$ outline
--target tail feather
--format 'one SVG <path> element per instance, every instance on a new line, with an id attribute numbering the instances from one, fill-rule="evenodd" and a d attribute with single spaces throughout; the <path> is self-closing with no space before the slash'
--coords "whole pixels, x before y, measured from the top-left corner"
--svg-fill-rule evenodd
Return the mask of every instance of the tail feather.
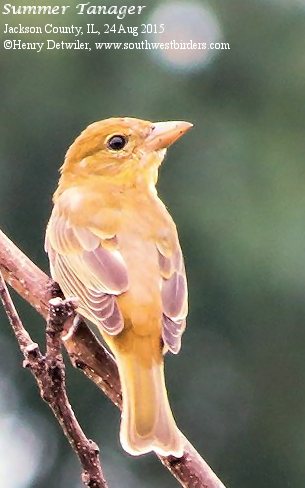
<path id="1" fill-rule="evenodd" d="M 165 384 L 162 352 L 152 357 L 151 350 L 146 354 L 144 342 L 146 338 L 141 337 L 139 341 L 139 347 L 135 347 L 132 352 L 118 354 L 117 358 L 122 388 L 123 400 L 123 407 L 120 434 L 121 444 L 126 451 L 133 455 L 138 455 L 153 451 L 161 455 L 173 455 L 180 458 L 183 454 L 183 438 L 175 423 L 169 404 Z M 146 344 L 151 349 L 151 343 Z"/>

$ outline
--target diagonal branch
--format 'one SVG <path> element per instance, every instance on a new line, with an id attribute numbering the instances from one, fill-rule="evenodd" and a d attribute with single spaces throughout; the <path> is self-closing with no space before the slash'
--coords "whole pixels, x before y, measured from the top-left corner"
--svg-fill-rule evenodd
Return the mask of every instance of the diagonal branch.
<path id="1" fill-rule="evenodd" d="M 80 426 L 74 414 L 67 396 L 65 382 L 65 368 L 61 350 L 61 343 L 60 336 L 65 322 L 74 311 L 73 303 L 57 298 L 50 299 L 50 313 L 47 321 L 46 338 L 47 349 L 44 357 L 41 352 L 37 343 L 34 343 L 25 328 L 15 308 L 0 270 L 0 297 L 24 358 L 23 366 L 29 368 L 35 378 L 39 388 L 41 396 L 49 405 L 61 426 L 74 451 L 77 455 L 83 468 L 82 479 L 84 485 L 90 488 L 107 488 L 100 463 L 98 446 L 92 441 L 87 439 Z"/>
<path id="2" fill-rule="evenodd" d="M 120 383 L 116 364 L 114 359 L 98 340 L 82 320 L 74 333 L 64 344 L 73 364 L 82 370 L 86 376 L 90 379 L 120 408 L 121 404 L 121 394 Z M 54 282 L 49 278 L 0 231 L 0 269 L 8 283 L 46 319 L 48 311 L 48 302 L 54 293 Z M 178 460 L 172 456 L 160 457 L 161 461 L 184 488 L 225 488 L 223 484 L 186 438 L 185 437 L 184 456 Z"/>

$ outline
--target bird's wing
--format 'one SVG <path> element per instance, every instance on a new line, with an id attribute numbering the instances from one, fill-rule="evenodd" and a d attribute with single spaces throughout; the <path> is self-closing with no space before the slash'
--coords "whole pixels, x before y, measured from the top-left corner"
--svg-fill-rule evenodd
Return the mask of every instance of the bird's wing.
<path id="1" fill-rule="evenodd" d="M 163 326 L 162 335 L 165 346 L 176 355 L 181 347 L 181 338 L 186 326 L 186 317 L 188 312 L 187 291 L 187 284 L 184 263 L 182 254 L 179 244 L 175 252 L 170 252 L 158 242 L 157 245 L 160 271 L 162 278 L 162 284 L 161 288 L 163 311 Z"/>
<path id="2" fill-rule="evenodd" d="M 114 335 L 118 334 L 124 328 L 124 322 L 117 304 L 115 296 L 120 294 L 128 289 L 128 278 L 126 265 L 120 252 L 115 234 L 107 239 L 102 239 L 91 229 L 74 225 L 65 217 L 59 214 L 55 207 L 46 232 L 46 250 L 49 256 L 52 276 L 60 285 L 65 295 L 78 297 L 80 301 L 78 311 L 109 334 Z"/>

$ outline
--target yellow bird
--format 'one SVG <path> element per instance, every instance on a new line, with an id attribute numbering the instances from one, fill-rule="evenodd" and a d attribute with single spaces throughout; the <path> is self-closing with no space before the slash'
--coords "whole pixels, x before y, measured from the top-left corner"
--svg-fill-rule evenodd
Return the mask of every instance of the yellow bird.
<path id="1" fill-rule="evenodd" d="M 60 285 L 66 297 L 75 296 L 79 299 L 78 312 L 97 326 L 102 336 L 116 358 L 122 387 L 123 405 L 120 438 L 123 448 L 133 456 L 153 451 L 161 455 L 173 455 L 180 458 L 183 454 L 183 439 L 171 412 L 165 386 L 163 356 L 168 350 L 175 354 L 179 352 L 187 314 L 187 286 L 184 264 L 175 225 L 165 206 L 157 195 L 156 186 L 159 167 L 163 160 L 168 146 L 185 133 L 193 125 L 187 122 L 152 122 L 126 117 L 108 119 L 91 124 L 80 134 L 68 150 L 63 164 L 58 187 L 53 197 L 54 207 L 46 230 L 46 247 L 49 257 L 52 276 Z"/>

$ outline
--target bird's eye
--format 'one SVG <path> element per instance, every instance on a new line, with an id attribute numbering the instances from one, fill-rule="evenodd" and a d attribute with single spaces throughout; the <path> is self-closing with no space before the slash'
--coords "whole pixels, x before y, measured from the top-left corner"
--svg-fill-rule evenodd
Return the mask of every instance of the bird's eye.
<path id="1" fill-rule="evenodd" d="M 117 151 L 118 151 L 124 148 L 127 143 L 127 139 L 125 136 L 121 135 L 114 135 L 108 140 L 107 145 L 110 149 Z"/>

